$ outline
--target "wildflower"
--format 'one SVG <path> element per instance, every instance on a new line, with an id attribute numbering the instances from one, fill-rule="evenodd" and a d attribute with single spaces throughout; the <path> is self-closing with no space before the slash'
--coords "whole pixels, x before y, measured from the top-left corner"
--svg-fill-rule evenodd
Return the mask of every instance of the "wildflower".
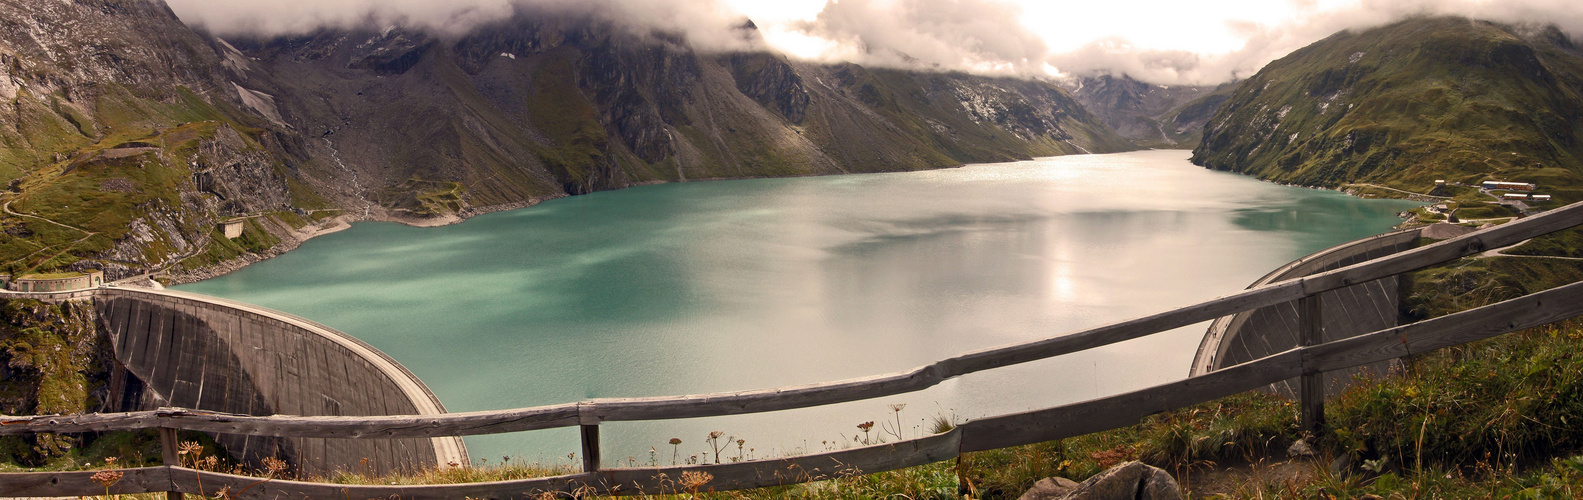
<path id="1" fill-rule="evenodd" d="M 698 489 L 713 480 L 713 476 L 706 472 L 687 471 L 682 473 L 682 485 L 688 489 L 691 493 L 696 494 Z"/>
<path id="2" fill-rule="evenodd" d="M 271 475 L 278 474 L 286 470 L 288 466 L 283 460 L 273 457 L 267 457 L 263 459 L 264 465 Z"/>
<path id="3" fill-rule="evenodd" d="M 115 471 L 99 471 L 91 476 L 91 480 L 100 484 L 107 489 L 121 480 L 124 476 L 123 472 Z"/>

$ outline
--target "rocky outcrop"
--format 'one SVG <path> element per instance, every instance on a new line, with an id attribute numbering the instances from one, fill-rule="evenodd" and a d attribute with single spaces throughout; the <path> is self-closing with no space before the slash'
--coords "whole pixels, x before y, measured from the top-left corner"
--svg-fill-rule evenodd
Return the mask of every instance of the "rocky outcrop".
<path id="1" fill-rule="evenodd" d="M 1063 477 L 1052 477 L 1038 480 L 1033 487 L 1020 496 L 1017 500 L 1056 500 L 1061 499 L 1078 487 L 1079 483 Z"/>
<path id="2" fill-rule="evenodd" d="M 791 123 L 803 123 L 811 98 L 795 68 L 781 55 L 760 52 L 756 53 L 736 53 L 725 56 L 721 63 L 730 69 L 738 91 L 766 107 L 775 111 Z"/>
<path id="3" fill-rule="evenodd" d="M 107 384 L 115 368 L 113 355 L 106 338 L 97 327 L 97 315 L 91 306 L 81 303 L 46 304 L 33 299 L 0 300 L 0 414 L 13 415 L 81 413 L 100 410 L 107 397 Z M 49 434 L 0 437 L 0 458 L 24 464 L 38 464 L 66 453 L 81 443 L 81 437 Z"/>
<path id="4" fill-rule="evenodd" d="M 197 142 L 197 151 L 189 161 L 189 168 L 193 177 L 193 189 L 198 192 L 212 195 L 218 204 L 217 214 L 225 217 L 292 209 L 291 192 L 287 185 L 289 176 L 283 172 L 281 165 L 267 151 L 249 146 L 240 133 L 230 126 L 222 125 L 217 127 L 212 137 Z"/>
<path id="5" fill-rule="evenodd" d="M 1018 500 L 1179 500 L 1183 498 L 1179 485 L 1170 474 L 1161 469 L 1138 462 L 1133 461 L 1117 465 L 1080 483 L 1075 483 L 1063 478 L 1049 478 L 1040 481 L 1031 489 Z"/>

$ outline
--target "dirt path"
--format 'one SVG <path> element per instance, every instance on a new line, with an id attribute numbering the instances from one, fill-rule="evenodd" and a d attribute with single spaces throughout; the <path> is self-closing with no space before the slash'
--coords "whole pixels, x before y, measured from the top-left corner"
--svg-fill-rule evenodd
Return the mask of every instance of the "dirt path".
<path id="1" fill-rule="evenodd" d="M 86 233 L 90 235 L 97 233 L 46 218 L 30 214 L 27 214 L 14 211 L 10 208 L 11 200 L 7 200 L 0 208 L 7 214 L 20 217 L 27 217 L 40 220 L 62 227 Z"/>
<path id="2" fill-rule="evenodd" d="M 4 204 L 0 204 L 0 209 L 6 214 L 18 217 L 26 217 L 39 220 L 62 227 L 86 233 L 83 237 L 66 245 L 58 252 L 40 261 L 41 263 L 50 261 L 69 251 L 78 244 L 98 234 L 98 233 L 35 215 L 22 213 L 14 211 L 9 207 L 13 200 L 7 200 Z M 25 262 L 42 252 L 50 249 L 52 247 L 46 246 L 22 258 L 11 262 Z"/>
<path id="3" fill-rule="evenodd" d="M 1355 183 L 1351 184 L 1346 184 L 1347 187 L 1357 186 L 1370 187 L 1420 197 L 1441 200 L 1448 200 L 1452 197 L 1438 196 L 1413 192 L 1384 186 L 1375 184 L 1365 183 Z"/>

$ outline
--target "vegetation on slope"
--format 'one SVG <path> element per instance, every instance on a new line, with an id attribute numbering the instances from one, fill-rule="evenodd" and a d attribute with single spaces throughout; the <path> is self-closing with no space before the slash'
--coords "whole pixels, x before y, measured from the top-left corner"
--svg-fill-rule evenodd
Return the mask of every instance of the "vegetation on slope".
<path id="1" fill-rule="evenodd" d="M 1372 183 L 1412 191 L 1426 191 L 1437 178 L 1474 185 L 1483 180 L 1533 181 L 1565 203 L 1583 199 L 1583 180 L 1579 170 L 1583 153 L 1583 53 L 1560 30 L 1520 28 L 1458 18 L 1418 18 L 1360 32 L 1341 32 L 1271 63 L 1240 86 L 1210 122 L 1192 161 L 1211 168 L 1246 173 L 1274 181 L 1329 187 L 1350 183 Z"/>

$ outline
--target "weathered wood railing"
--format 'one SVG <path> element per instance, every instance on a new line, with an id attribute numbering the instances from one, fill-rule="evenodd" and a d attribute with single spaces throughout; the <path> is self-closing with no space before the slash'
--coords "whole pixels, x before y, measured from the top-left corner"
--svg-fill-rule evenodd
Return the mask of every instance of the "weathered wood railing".
<path id="1" fill-rule="evenodd" d="M 683 492 L 682 473 L 703 472 L 713 476 L 703 489 L 725 490 L 772 486 L 903 468 L 946 460 L 964 453 L 1047 441 L 1126 426 L 1145 416 L 1239 393 L 1275 383 L 1442 348 L 1583 315 L 1583 283 L 1576 283 L 1475 309 L 1329 343 L 1306 342 L 1300 347 L 1203 375 L 1137 391 L 1047 409 L 971 420 L 945 433 L 890 443 L 795 457 L 724 464 L 644 468 L 600 468 L 597 426 L 602 422 L 708 417 L 793 409 L 864 400 L 918 391 L 958 376 L 1086 350 L 1279 303 L 1304 300 L 1304 322 L 1315 328 L 1313 299 L 1318 293 L 1419 269 L 1583 224 L 1583 202 L 1475 233 L 1312 276 L 1275 283 L 1169 311 L 1057 337 L 972 352 L 901 373 L 812 385 L 738 392 L 669 397 L 601 399 L 541 407 L 422 416 L 317 417 L 279 415 L 259 417 L 180 409 L 108 414 L 0 417 L 0 435 L 126 430 L 154 428 L 275 436 L 358 438 L 461 436 L 580 426 L 585 472 L 544 478 L 478 483 L 435 485 L 348 485 L 272 480 L 194 470 L 173 465 L 120 470 L 126 476 L 109 490 L 113 493 L 172 492 L 209 495 L 222 488 L 259 498 L 462 498 L 527 498 L 544 491 L 619 494 Z M 0 496 L 70 496 L 103 494 L 106 490 L 86 472 L 0 473 Z M 1317 425 L 1317 396 L 1305 390 L 1304 425 Z"/>

